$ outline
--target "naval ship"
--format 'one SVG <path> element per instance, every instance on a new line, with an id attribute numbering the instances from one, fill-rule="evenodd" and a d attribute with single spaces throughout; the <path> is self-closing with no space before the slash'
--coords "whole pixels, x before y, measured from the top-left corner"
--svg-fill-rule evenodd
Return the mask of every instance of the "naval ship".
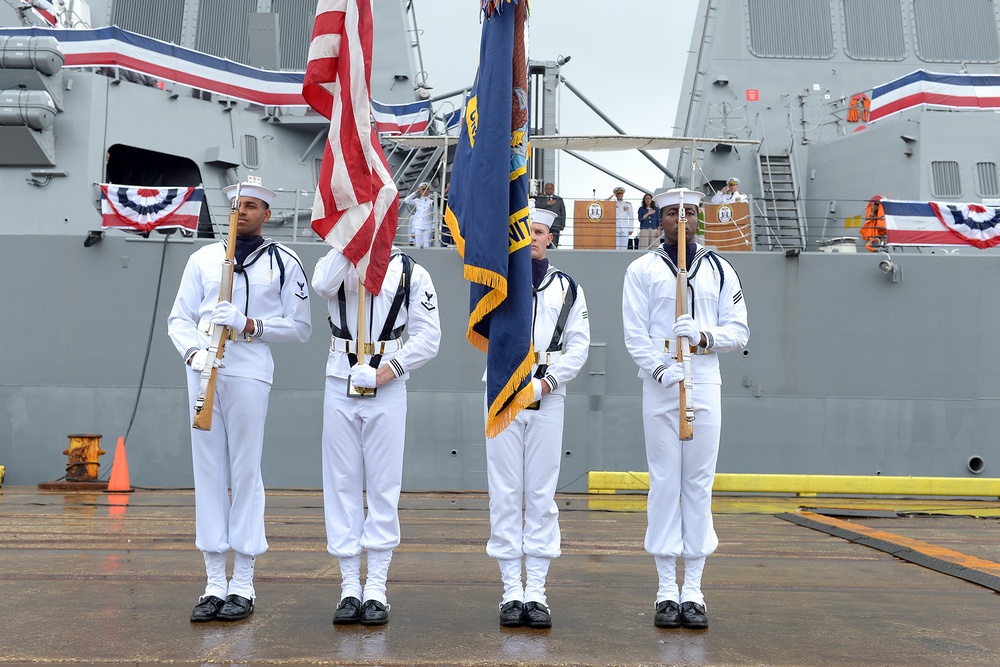
<path id="1" fill-rule="evenodd" d="M 700 0 L 676 123 L 662 134 L 702 139 L 672 153 L 662 186 L 686 185 L 710 193 L 735 175 L 750 200 L 746 246 L 725 251 L 739 272 L 750 314 L 751 338 L 746 350 L 724 356 L 721 473 L 884 476 L 983 477 L 1000 468 L 1000 384 L 990 332 L 1000 330 L 991 277 L 1000 273 L 997 255 L 968 245 L 896 246 L 883 239 L 869 250 L 861 236 L 870 199 L 975 203 L 999 196 L 1000 115 L 990 110 L 914 106 L 873 121 L 875 90 L 912 73 L 990 74 L 1000 61 L 1000 26 L 995 0 Z M 135 0 L 3 0 L 0 5 L 0 184 L 6 209 L 0 229 L 0 261 L 7 284 L 0 294 L 2 365 L 0 372 L 0 459 L 10 484 L 34 484 L 60 477 L 69 434 L 101 434 L 105 448 L 124 436 L 135 487 L 190 488 L 189 408 L 181 360 L 165 335 L 166 318 L 187 256 L 225 231 L 227 204 L 220 188 L 253 173 L 278 193 L 265 234 L 293 246 L 309 272 L 328 247 L 309 230 L 309 215 L 326 133 L 326 121 L 297 101 L 315 3 L 310 0 L 186 0 L 152 3 Z M 621 279 L 636 251 L 557 249 L 549 259 L 584 285 L 590 310 L 592 346 L 586 367 L 568 389 L 560 491 L 586 490 L 593 471 L 645 471 L 640 383 L 622 340 Z M 410 378 L 403 488 L 410 490 L 482 490 L 486 488 L 482 373 L 486 358 L 465 341 L 469 290 L 454 248 L 406 249 L 430 271 L 439 293 L 443 335 L 440 355 Z M 265 483 L 272 488 L 319 488 L 326 304 L 313 296 L 313 337 L 306 345 L 276 345 L 263 466 Z M 434 98 L 421 62 L 416 0 L 376 0 L 372 98 L 382 104 L 427 109 L 423 133 L 444 137 L 464 91 Z M 101 183 L 203 188 L 197 227 L 189 233 L 130 234 L 101 228 Z M 418 146 L 384 143 L 400 193 L 425 180 L 440 191 L 449 165 L 448 141 Z M 557 63 L 538 61 L 535 93 L 540 99 L 562 83 Z M 539 157 L 532 173 L 540 183 L 551 179 L 551 159 Z M 552 115 L 533 119 L 533 135 L 552 134 Z M 406 247 L 405 215 L 396 243 Z"/>

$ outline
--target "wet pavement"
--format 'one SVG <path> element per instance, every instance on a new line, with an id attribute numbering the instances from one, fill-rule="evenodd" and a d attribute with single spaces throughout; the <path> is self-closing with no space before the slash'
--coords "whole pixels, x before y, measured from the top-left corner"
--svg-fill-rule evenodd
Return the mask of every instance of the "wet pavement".
<path id="1" fill-rule="evenodd" d="M 484 493 L 404 494 L 401 503 L 402 540 L 389 573 L 390 624 L 382 627 L 332 626 L 332 615 L 339 596 L 339 570 L 326 551 L 320 491 L 268 491 L 267 529 L 271 550 L 256 562 L 256 612 L 244 622 L 191 624 L 187 616 L 204 587 L 203 560 L 193 546 L 194 512 L 191 491 L 139 490 L 126 496 L 40 492 L 30 487 L 4 487 L 0 492 L 0 656 L 2 664 L 71 662 L 99 665 L 655 665 L 1000 665 L 1000 596 L 993 590 L 787 519 L 834 514 L 862 531 L 877 531 L 882 542 L 897 540 L 918 551 L 965 556 L 964 566 L 983 569 L 988 582 L 1000 558 L 1000 504 L 995 500 L 930 500 L 716 496 L 715 511 L 721 546 L 706 567 L 704 581 L 711 626 L 705 631 L 656 629 L 652 623 L 656 577 L 652 559 L 642 550 L 645 496 L 559 495 L 564 554 L 550 568 L 548 594 L 554 620 L 552 630 L 504 629 L 498 625 L 499 569 L 484 552 L 488 531 L 488 501 Z"/>

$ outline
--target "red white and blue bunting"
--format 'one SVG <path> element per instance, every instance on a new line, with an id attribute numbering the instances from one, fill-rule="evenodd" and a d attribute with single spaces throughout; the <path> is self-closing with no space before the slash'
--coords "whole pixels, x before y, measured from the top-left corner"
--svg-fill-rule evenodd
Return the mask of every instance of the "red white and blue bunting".
<path id="1" fill-rule="evenodd" d="M 204 195 L 203 187 L 147 187 L 106 184 L 100 184 L 102 195 L 102 227 L 147 233 L 155 229 L 177 228 L 193 232 L 197 230 L 198 220 Z"/>
<path id="2" fill-rule="evenodd" d="M 903 201 L 881 199 L 885 216 L 887 245 L 971 245 L 980 249 L 992 247 L 1000 243 L 1000 208 L 976 203 L 958 203 Z"/>

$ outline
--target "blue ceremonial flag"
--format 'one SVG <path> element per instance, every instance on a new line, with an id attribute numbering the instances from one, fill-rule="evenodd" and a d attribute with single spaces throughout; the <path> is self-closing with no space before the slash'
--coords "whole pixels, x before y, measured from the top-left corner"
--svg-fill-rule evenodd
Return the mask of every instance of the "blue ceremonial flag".
<path id="1" fill-rule="evenodd" d="M 529 374 L 534 362 L 531 331 L 532 321 L 532 296 L 527 163 L 529 118 L 526 32 L 527 0 L 484 0 L 479 68 L 462 120 L 449 192 L 446 220 L 464 262 L 464 275 L 471 283 L 468 341 L 487 354 L 487 437 L 497 436 L 533 398 Z"/>

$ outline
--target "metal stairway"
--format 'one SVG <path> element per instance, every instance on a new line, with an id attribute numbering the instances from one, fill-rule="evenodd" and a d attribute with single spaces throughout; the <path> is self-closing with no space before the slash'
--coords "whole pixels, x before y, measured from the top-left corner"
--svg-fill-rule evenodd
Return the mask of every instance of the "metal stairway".
<path id="1" fill-rule="evenodd" d="M 418 184 L 425 181 L 430 182 L 440 166 L 443 147 L 423 147 L 410 149 L 408 153 L 403 157 L 398 167 L 394 168 L 393 179 L 402 199 L 413 190 Z"/>
<path id="2" fill-rule="evenodd" d="M 762 198 L 765 222 L 764 228 L 760 233 L 763 237 L 757 244 L 773 249 L 777 247 L 785 250 L 793 248 L 805 249 L 805 236 L 801 206 L 797 198 L 797 191 L 791 159 L 790 155 L 769 155 L 761 153 L 759 157 L 759 165 L 763 194 Z"/>

